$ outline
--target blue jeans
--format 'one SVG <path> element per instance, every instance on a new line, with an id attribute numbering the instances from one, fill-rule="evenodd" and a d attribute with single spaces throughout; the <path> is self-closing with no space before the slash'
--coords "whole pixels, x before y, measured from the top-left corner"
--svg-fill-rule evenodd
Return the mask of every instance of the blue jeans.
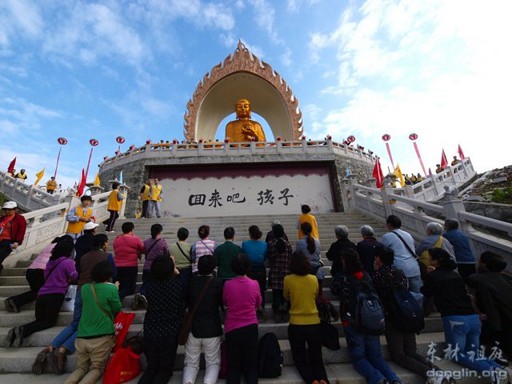
<path id="1" fill-rule="evenodd" d="M 64 347 L 71 354 L 75 352 L 75 347 L 74 343 L 77 335 L 78 326 L 80 321 L 82 310 L 82 304 L 81 293 L 80 289 L 77 289 L 75 298 L 75 302 L 72 322 L 57 335 L 51 343 L 52 347 L 56 349 L 60 347 Z"/>
<path id="2" fill-rule="evenodd" d="M 396 380 L 400 383 L 399 377 L 395 374 L 384 360 L 381 354 L 381 346 L 379 336 L 367 335 L 363 335 L 357 332 L 352 326 L 344 327 L 345 337 L 354 368 L 361 376 L 365 377 L 368 384 L 377 384 L 384 379 L 390 381 Z"/>
<path id="3" fill-rule="evenodd" d="M 479 342 L 481 330 L 481 323 L 477 314 L 472 315 L 457 315 L 443 316 L 442 319 L 446 342 L 453 349 L 457 347 L 459 351 L 456 357 L 459 364 L 470 369 L 475 370 L 479 372 L 488 371 L 493 367 L 502 367 L 493 360 L 485 359 L 479 360 L 477 355 L 480 344 Z M 471 356 L 473 351 L 475 356 Z M 456 359 L 453 356 L 452 360 Z"/>
<path id="4" fill-rule="evenodd" d="M 146 295 L 150 285 L 152 284 L 154 280 L 152 277 L 151 272 L 150 270 L 145 270 L 144 268 L 142 276 L 142 282 L 143 282 L 139 292 L 140 294 L 145 296 Z"/>
<path id="5" fill-rule="evenodd" d="M 416 275 L 418 276 L 412 276 L 407 278 L 408 280 L 409 291 L 417 293 L 420 293 L 420 290 L 423 285 L 423 282 L 421 278 L 421 275 Z"/>

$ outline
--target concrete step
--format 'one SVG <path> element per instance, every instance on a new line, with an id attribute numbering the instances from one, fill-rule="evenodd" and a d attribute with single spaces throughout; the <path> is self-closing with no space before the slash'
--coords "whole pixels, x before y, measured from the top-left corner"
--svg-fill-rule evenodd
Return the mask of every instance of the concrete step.
<path id="1" fill-rule="evenodd" d="M 41 346 L 48 345 L 72 319 L 72 312 L 60 313 L 58 324 L 53 327 L 36 333 L 25 339 L 24 346 Z M 7 347 L 8 343 L 6 337 L 10 328 L 27 323 L 34 320 L 33 313 L 23 316 L 19 316 L 23 313 L 18 314 L 6 314 L 0 327 L 0 347 Z M 279 340 L 283 340 L 288 338 L 288 323 L 275 323 L 271 311 L 267 309 L 266 311 L 269 316 L 265 322 L 260 322 L 259 327 L 260 336 L 268 332 L 274 332 Z M 437 315 L 425 319 L 425 327 L 422 331 L 421 335 L 426 335 L 443 332 L 441 318 Z M 136 335 L 142 327 L 145 310 L 132 311 L 136 313 L 135 318 L 129 330 L 130 335 Z M 340 321 L 331 323 L 338 329 L 339 336 L 343 338 L 343 328 Z"/>
<path id="2" fill-rule="evenodd" d="M 40 345 L 32 345 L 30 338 L 27 338 L 27 344 L 19 348 L 8 348 L 4 347 L 0 348 L 0 355 L 3 357 L 0 360 L 0 372 L 30 372 L 31 366 L 36 356 L 49 342 Z M 339 338 L 341 349 L 337 351 L 333 351 L 326 348 L 322 348 L 322 356 L 325 364 L 346 364 L 351 362 L 351 361 L 344 337 Z M 438 355 L 444 347 L 444 334 L 440 332 L 417 335 L 417 339 L 418 353 L 426 356 L 429 346 L 433 341 L 437 346 Z M 287 339 L 281 339 L 279 342 L 284 358 L 284 366 L 291 366 L 294 364 L 289 343 Z M 182 369 L 184 356 L 184 346 L 178 346 L 175 367 L 177 370 Z M 389 361 L 390 357 L 387 348 L 387 344 L 384 336 L 381 336 L 382 353 L 385 359 Z M 76 355 L 69 355 L 66 371 L 71 372 L 74 368 L 76 364 Z M 265 327 L 259 330 L 260 336 L 265 333 Z M 137 333 L 132 330 L 131 334 Z"/>
<path id="3" fill-rule="evenodd" d="M 28 373 L 0 373 L 0 382 L 3 384 L 63 384 L 68 375 L 46 374 L 38 376 Z M 356 372 L 350 363 L 342 364 L 325 364 L 327 375 L 331 384 L 366 384 L 366 380 Z M 450 361 L 443 360 L 438 364 L 442 369 L 466 375 L 457 380 L 457 384 L 490 384 L 492 380 L 484 378 L 477 378 L 477 374 L 473 371 L 463 371 L 460 366 Z M 302 380 L 294 366 L 285 366 L 281 376 L 277 378 L 267 379 L 259 379 L 259 383 L 266 384 L 303 384 Z M 423 384 L 425 381 L 419 376 L 407 371 L 393 363 L 389 363 L 392 369 L 397 373 L 403 384 Z M 182 384 L 182 371 L 175 371 L 168 384 Z M 200 370 L 196 383 L 203 383 L 204 370 Z M 136 384 L 141 375 L 127 382 L 127 384 Z M 219 379 L 218 384 L 225 384 L 227 380 Z"/>

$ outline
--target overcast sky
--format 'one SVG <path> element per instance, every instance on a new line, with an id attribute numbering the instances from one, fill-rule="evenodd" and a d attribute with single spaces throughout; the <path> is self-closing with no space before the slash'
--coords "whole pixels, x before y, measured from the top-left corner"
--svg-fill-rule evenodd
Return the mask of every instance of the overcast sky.
<path id="1" fill-rule="evenodd" d="M 57 180 L 67 186 L 77 181 L 90 153 L 89 139 L 96 138 L 100 144 L 94 149 L 89 180 L 93 179 L 98 165 L 105 155 L 112 156 L 118 147 L 115 137 L 126 137 L 122 150 L 133 144 L 140 146 L 147 140 L 182 140 L 186 104 L 204 75 L 235 50 L 239 39 L 258 57 L 269 64 L 282 76 L 298 99 L 303 116 L 305 136 L 318 140 L 330 133 L 337 142 L 353 134 L 358 144 L 380 155 L 385 171 L 390 162 L 382 136 L 387 133 L 395 164 L 399 163 L 404 172 L 422 172 L 409 135 L 416 132 L 418 146 L 426 167 L 434 169 L 443 148 L 450 160 L 460 146 L 479 172 L 511 164 L 512 108 L 511 1 L 435 0 L 422 1 L 260 0 L 209 1 L 195 0 L 82 1 L 72 0 L 1 0 L 0 5 L 0 167 L 5 171 L 13 157 L 17 157 L 16 169 L 26 168 L 32 183 L 35 173 L 46 167 L 45 181 L 54 172 L 59 146 L 56 138 L 65 137 L 69 142 L 63 148 Z M 223 140 L 224 126 L 218 130 L 217 137 Z"/>

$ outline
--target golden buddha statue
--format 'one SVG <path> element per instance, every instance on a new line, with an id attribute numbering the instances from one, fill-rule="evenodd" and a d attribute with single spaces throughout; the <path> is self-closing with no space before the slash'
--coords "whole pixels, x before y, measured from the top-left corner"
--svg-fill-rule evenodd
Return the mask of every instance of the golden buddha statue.
<path id="1" fill-rule="evenodd" d="M 249 141 L 265 142 L 266 138 L 262 126 L 257 122 L 250 119 L 251 115 L 250 102 L 246 99 L 241 99 L 236 102 L 235 107 L 236 108 L 237 120 L 229 122 L 226 126 L 225 133 L 225 137 L 231 142 L 251 142 Z"/>

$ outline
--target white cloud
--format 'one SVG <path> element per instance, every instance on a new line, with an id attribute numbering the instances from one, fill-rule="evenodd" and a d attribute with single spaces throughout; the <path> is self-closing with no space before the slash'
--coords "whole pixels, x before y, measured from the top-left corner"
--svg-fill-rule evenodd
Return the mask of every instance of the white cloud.
<path id="1" fill-rule="evenodd" d="M 255 21 L 258 26 L 267 32 L 273 43 L 282 43 L 281 39 L 279 38 L 276 30 L 274 25 L 275 21 L 275 9 L 270 3 L 265 0 L 248 0 L 251 5 L 253 6 L 254 10 Z"/>
<path id="2" fill-rule="evenodd" d="M 9 35 L 19 34 L 25 37 L 38 38 L 43 28 L 43 22 L 38 3 L 25 0 L 3 0 L 0 5 L 0 35 L 0 44 L 9 44 Z"/>
<path id="3" fill-rule="evenodd" d="M 337 85 L 328 85 L 323 92 L 341 99 L 341 107 L 330 107 L 324 120 L 316 120 L 315 124 L 339 139 L 351 133 L 369 144 L 361 144 L 385 154 L 381 135 L 388 132 L 393 138 L 391 144 L 398 157 L 403 156 L 406 164 L 417 164 L 408 135 L 415 131 L 419 136 L 418 144 L 426 149 L 426 163 L 436 163 L 442 147 L 446 147 L 447 155 L 455 154 L 454 148 L 460 143 L 479 165 L 477 169 L 486 169 L 491 162 L 485 157 L 478 158 L 479 147 L 500 131 L 500 139 L 492 141 L 497 149 L 492 160 L 505 165 L 510 163 L 504 143 L 512 140 L 511 126 L 512 122 L 507 105 L 508 95 L 512 85 L 512 59 L 508 53 L 508 36 L 512 36 L 512 26 L 507 17 L 512 9 L 512 2 L 495 2 L 491 5 L 460 1 L 448 2 L 440 1 L 418 2 L 368 0 L 359 8 L 350 8 L 345 10 L 337 27 L 329 33 L 311 33 L 309 45 L 312 56 L 318 63 L 322 63 L 327 50 L 336 49 L 338 65 Z M 335 136 L 338 131 L 342 137 Z"/>
<path id="4" fill-rule="evenodd" d="M 290 67 L 293 63 L 292 56 L 292 52 L 289 47 L 285 48 L 280 57 L 281 63 L 286 67 Z"/>
<path id="5" fill-rule="evenodd" d="M 66 14 L 63 23 L 55 26 L 43 46 L 44 52 L 57 56 L 64 55 L 68 61 L 78 57 L 86 64 L 96 63 L 99 59 L 110 58 L 118 58 L 134 65 L 138 65 L 149 56 L 149 51 L 138 34 L 127 22 L 122 16 L 118 8 L 110 8 L 101 4 L 81 4 L 80 6 L 70 7 L 62 11 Z"/>

